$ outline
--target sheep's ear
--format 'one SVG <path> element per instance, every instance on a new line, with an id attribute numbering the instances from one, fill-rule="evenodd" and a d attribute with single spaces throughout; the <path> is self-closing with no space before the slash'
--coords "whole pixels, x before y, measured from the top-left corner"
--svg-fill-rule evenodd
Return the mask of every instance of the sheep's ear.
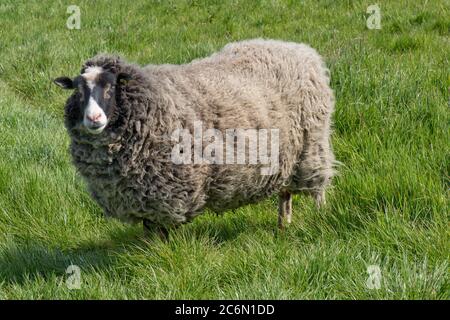
<path id="1" fill-rule="evenodd" d="M 60 87 L 64 89 L 74 89 L 74 85 L 73 80 L 67 77 L 58 77 L 60 78 L 56 78 L 53 82 Z"/>
<path id="2" fill-rule="evenodd" d="M 117 84 L 122 85 L 126 84 L 126 83 L 132 79 L 131 75 L 127 73 L 119 73 L 117 77 Z"/>

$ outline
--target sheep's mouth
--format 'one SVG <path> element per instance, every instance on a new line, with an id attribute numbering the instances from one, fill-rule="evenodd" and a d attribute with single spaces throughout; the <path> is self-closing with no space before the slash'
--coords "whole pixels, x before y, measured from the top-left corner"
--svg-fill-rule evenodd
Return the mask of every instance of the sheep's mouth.
<path id="1" fill-rule="evenodd" d="M 106 124 L 100 124 L 96 125 L 92 125 L 86 126 L 85 127 L 89 133 L 94 134 L 99 134 L 103 131 L 106 126 Z"/>

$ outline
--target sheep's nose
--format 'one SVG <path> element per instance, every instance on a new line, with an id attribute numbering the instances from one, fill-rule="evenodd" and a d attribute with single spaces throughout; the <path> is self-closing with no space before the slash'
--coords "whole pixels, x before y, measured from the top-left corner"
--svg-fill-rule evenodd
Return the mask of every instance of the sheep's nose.
<path id="1" fill-rule="evenodd" d="M 94 123 L 99 121 L 101 117 L 101 114 L 99 113 L 97 114 L 91 115 L 87 115 L 87 119 Z"/>

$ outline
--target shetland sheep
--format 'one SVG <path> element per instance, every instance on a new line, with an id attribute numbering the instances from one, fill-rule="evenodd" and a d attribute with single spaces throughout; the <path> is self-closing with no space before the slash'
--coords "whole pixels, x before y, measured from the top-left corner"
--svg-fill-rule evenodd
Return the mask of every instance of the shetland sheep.
<path id="1" fill-rule="evenodd" d="M 55 80 L 56 84 L 66 89 L 75 89 L 65 106 L 65 125 L 71 138 L 71 152 L 75 166 L 84 178 L 93 197 L 104 210 L 105 215 L 127 222 L 143 222 L 145 227 L 155 226 L 167 236 L 167 228 L 188 222 L 207 208 L 218 213 L 262 200 L 275 193 L 279 195 L 278 221 L 281 228 L 284 221 L 291 222 L 292 194 L 305 193 L 313 196 L 319 205 L 325 201 L 324 193 L 333 175 L 334 157 L 330 143 L 330 128 L 334 102 L 333 93 L 329 86 L 329 73 L 318 53 L 307 45 L 289 42 L 256 39 L 228 44 L 221 51 L 203 59 L 199 59 L 183 65 L 149 65 L 142 67 L 125 62 L 118 57 L 99 55 L 87 61 L 82 68 L 80 75 L 73 79 L 62 77 Z M 173 133 L 181 128 L 192 132 L 195 121 L 201 121 L 203 129 L 216 128 L 222 133 L 231 128 L 279 129 L 278 170 L 272 174 L 261 175 L 262 163 L 229 164 L 205 163 L 175 163 L 171 158 L 173 150 L 179 143 L 173 139 Z"/>

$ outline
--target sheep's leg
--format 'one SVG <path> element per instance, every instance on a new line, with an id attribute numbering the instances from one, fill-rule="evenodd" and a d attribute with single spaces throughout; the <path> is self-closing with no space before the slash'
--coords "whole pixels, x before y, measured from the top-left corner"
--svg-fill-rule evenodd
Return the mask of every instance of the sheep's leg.
<path id="1" fill-rule="evenodd" d="M 144 236 L 149 237 L 156 232 L 156 233 L 163 241 L 167 241 L 169 236 L 169 232 L 168 229 L 162 226 L 157 225 L 153 224 L 150 220 L 144 218 L 143 222 Z"/>
<path id="2" fill-rule="evenodd" d="M 289 225 L 292 221 L 292 194 L 288 192 L 286 192 L 287 196 L 286 194 L 286 220 Z"/>
<path id="3" fill-rule="evenodd" d="M 278 212 L 278 225 L 279 229 L 283 229 L 284 227 L 283 221 L 284 219 L 284 202 L 283 198 L 281 194 L 279 194 Z"/>
<path id="4" fill-rule="evenodd" d="M 292 194 L 286 191 L 284 191 L 279 194 L 279 198 L 278 219 L 278 226 L 280 229 L 284 229 L 284 220 L 286 220 L 288 224 L 290 224 L 292 220 Z"/>
<path id="5" fill-rule="evenodd" d="M 317 208 L 320 208 L 326 204 L 325 189 L 323 188 L 314 194 L 314 197 Z"/>

